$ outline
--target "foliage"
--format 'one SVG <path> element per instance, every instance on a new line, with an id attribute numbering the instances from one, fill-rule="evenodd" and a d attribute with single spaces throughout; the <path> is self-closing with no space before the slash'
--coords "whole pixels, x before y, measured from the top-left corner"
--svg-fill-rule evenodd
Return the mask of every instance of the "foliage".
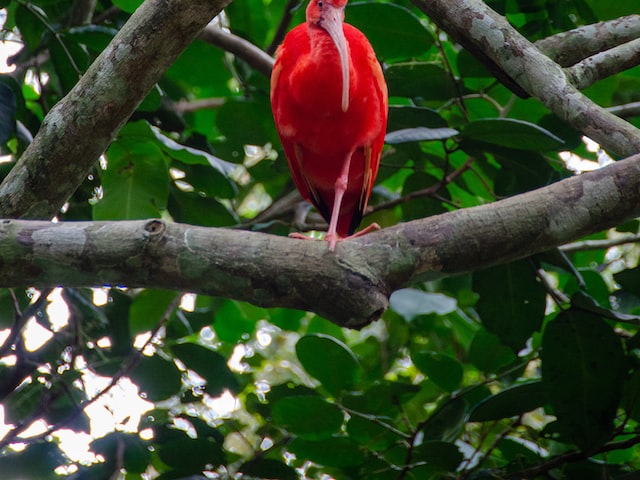
<path id="1" fill-rule="evenodd" d="M 612 247 L 606 241 L 588 249 L 559 250 L 462 276 L 418 284 L 395 293 L 383 320 L 359 332 L 343 330 L 314 315 L 283 309 L 267 310 L 233 300 L 146 289 L 61 289 L 54 291 L 0 290 L 0 326 L 8 337 L 0 348 L 0 393 L 6 426 L 0 458 L 2 478 L 142 479 L 215 478 L 435 479 L 440 478 L 620 478 L 640 468 L 640 361 L 638 357 L 640 313 L 638 249 L 634 244 Z M 382 61 L 391 96 L 389 137 L 366 223 L 392 224 L 485 203 L 533 189 L 570 175 L 559 153 L 565 150 L 597 162 L 576 133 L 554 118 L 537 101 L 517 98 L 470 55 L 450 41 L 416 8 L 400 0 L 393 3 L 356 2 L 347 8 L 347 19 L 366 32 Z M 164 75 L 108 149 L 103 158 L 57 217 L 62 220 L 115 220 L 156 217 L 213 227 L 238 227 L 282 235 L 291 232 L 295 205 L 271 215 L 269 207 L 294 189 L 272 122 L 267 79 L 240 59 L 197 39 Z M 63 97 L 136 8 L 138 1 L 98 1 L 91 25 L 70 25 L 70 9 L 84 2 L 5 0 L 4 39 L 23 43 L 15 73 L 0 76 L 0 144 L 13 161 L 2 165 L 3 176 L 37 131 L 47 111 Z M 533 41 L 581 25 L 633 13 L 632 3 L 589 0 L 513 2 L 487 1 Z M 81 461 L 58 447 L 63 432 L 96 433 L 87 407 L 115 401 L 129 378 L 149 408 L 138 421 L 134 410 L 89 444 L 95 456 Z M 270 52 L 283 14 L 297 2 L 236 0 L 225 10 L 232 31 Z M 636 67 L 592 86 L 588 95 L 605 106 L 639 100 L 640 72 Z M 589 239 L 602 240 L 639 233 L 637 220 Z M 321 227 L 319 217 L 311 213 L 305 226 Z M 37 328 L 47 342 L 31 346 Z M 296 8 L 293 23 L 301 22 L 303 8 Z M 41 430 L 26 431 L 38 419 Z"/>

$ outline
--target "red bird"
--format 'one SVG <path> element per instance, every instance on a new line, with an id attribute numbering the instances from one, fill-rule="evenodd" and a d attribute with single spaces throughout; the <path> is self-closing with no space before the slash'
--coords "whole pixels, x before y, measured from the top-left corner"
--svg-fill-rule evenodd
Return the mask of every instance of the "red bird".
<path id="1" fill-rule="evenodd" d="M 329 249 L 334 250 L 337 240 L 353 235 L 361 220 L 369 199 L 378 170 L 386 129 L 388 109 L 387 87 L 373 49 L 363 33 L 351 25 L 344 23 L 344 10 L 347 0 L 311 0 L 306 10 L 306 21 L 289 32 L 277 52 L 271 79 L 271 101 L 276 126 L 296 185 L 303 197 L 314 205 L 330 225 L 325 238 L 329 243 Z"/>

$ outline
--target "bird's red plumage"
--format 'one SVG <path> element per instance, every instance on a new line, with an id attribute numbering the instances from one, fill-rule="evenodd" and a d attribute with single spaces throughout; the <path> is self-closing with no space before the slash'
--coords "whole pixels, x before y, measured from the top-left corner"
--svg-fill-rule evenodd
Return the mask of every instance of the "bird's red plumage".
<path id="1" fill-rule="evenodd" d="M 387 124 L 387 89 L 380 66 L 369 42 L 359 30 L 347 23 L 342 26 L 348 46 L 349 69 L 348 108 L 343 110 L 343 88 L 340 61 L 337 48 L 329 34 L 320 27 L 308 22 L 294 28 L 287 36 L 278 50 L 271 80 L 271 100 L 275 121 L 294 180 L 303 197 L 315 205 L 326 220 L 330 222 L 335 196 L 336 184 L 347 158 L 351 159 L 348 171 L 348 180 L 338 215 L 336 232 L 339 236 L 344 237 L 352 234 L 359 224 L 367 204 L 378 169 Z"/>

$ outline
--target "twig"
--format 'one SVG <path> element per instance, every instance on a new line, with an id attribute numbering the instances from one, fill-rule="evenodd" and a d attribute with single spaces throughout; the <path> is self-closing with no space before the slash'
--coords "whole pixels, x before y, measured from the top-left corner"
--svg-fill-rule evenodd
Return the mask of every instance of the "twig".
<path id="1" fill-rule="evenodd" d="M 415 437 L 415 435 L 409 434 L 400 430 L 389 424 L 380 420 L 378 416 L 357 411 L 347 407 L 343 405 L 337 405 L 351 416 L 357 416 L 364 419 L 368 420 L 377 425 L 382 427 L 387 430 L 405 440 L 410 440 Z"/>
<path id="2" fill-rule="evenodd" d="M 601 240 L 586 240 L 570 243 L 559 247 L 560 250 L 564 252 L 572 252 L 605 249 L 626 244 L 636 243 L 640 243 L 640 234 L 634 234 L 632 235 L 626 235 L 614 238 Z"/>
<path id="3" fill-rule="evenodd" d="M 465 172 L 470 169 L 472 165 L 475 161 L 475 157 L 469 157 L 465 163 L 462 166 L 451 173 L 439 182 L 427 188 L 415 191 L 401 197 L 373 206 L 369 207 L 367 214 L 369 214 L 380 210 L 389 209 L 417 198 L 426 197 L 434 197 L 442 187 L 452 182 Z M 442 197 L 438 197 L 438 200 L 447 202 L 449 201 Z"/>
<path id="4" fill-rule="evenodd" d="M 465 462 L 465 467 L 461 469 L 462 473 L 461 478 L 466 478 L 473 472 L 482 466 L 487 459 L 505 437 L 512 432 L 519 426 L 521 425 L 522 420 L 522 416 L 519 416 L 511 425 L 496 436 L 491 444 L 477 461 L 474 466 L 470 465 L 474 457 L 480 454 L 480 450 L 483 442 L 487 437 L 491 430 L 498 422 L 496 421 L 489 431 L 481 438 L 477 447 L 473 454 Z"/>
<path id="5" fill-rule="evenodd" d="M 94 17 L 91 23 L 98 25 L 103 23 L 118 14 L 122 11 L 118 6 L 113 5 Z"/>
<path id="6" fill-rule="evenodd" d="M 12 291 L 12 296 L 14 305 L 15 313 L 14 321 L 9 336 L 0 347 L 0 357 L 7 355 L 12 348 L 14 348 L 16 342 L 28 320 L 36 314 L 43 306 L 49 295 L 53 290 L 52 288 L 46 288 L 41 291 L 40 295 L 36 301 L 27 307 L 24 312 L 20 312 L 15 296 Z"/>
<path id="7" fill-rule="evenodd" d="M 533 467 L 516 472 L 510 474 L 507 478 L 520 479 L 534 478 L 564 464 L 576 462 L 586 459 L 594 455 L 608 452 L 616 450 L 623 450 L 634 446 L 640 443 L 640 435 L 624 440 L 615 442 L 611 442 L 606 444 L 595 451 L 588 452 L 582 451 L 576 451 L 570 452 L 554 457 L 543 463 Z"/>
<path id="8" fill-rule="evenodd" d="M 192 112 L 200 110 L 209 109 L 217 109 L 221 107 L 225 102 L 225 97 L 219 97 L 217 98 L 208 98 L 192 100 L 189 101 L 185 100 L 180 100 L 174 104 L 174 110 L 178 113 L 185 113 Z"/>
<path id="9" fill-rule="evenodd" d="M 616 115 L 623 118 L 627 118 L 640 116 L 640 102 L 631 102 L 626 104 L 616 106 L 608 107 L 607 111 Z"/>

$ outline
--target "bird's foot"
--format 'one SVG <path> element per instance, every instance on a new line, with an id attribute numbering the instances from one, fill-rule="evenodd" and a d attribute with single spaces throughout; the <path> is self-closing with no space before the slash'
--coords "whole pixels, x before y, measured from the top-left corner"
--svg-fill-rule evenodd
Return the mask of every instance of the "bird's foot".
<path id="1" fill-rule="evenodd" d="M 323 240 L 329 243 L 329 251 L 334 252 L 337 242 L 350 239 L 357 238 L 371 232 L 371 231 L 378 230 L 381 228 L 377 223 L 372 223 L 360 231 L 346 237 L 339 237 L 337 233 L 333 232 L 328 232 Z M 309 236 L 298 232 L 294 232 L 287 235 L 291 238 L 306 240 L 315 240 L 315 238 Z"/>
<path id="2" fill-rule="evenodd" d="M 372 223 L 363 229 L 344 239 L 351 238 L 356 238 L 367 234 L 375 230 L 379 230 L 381 229 L 380 225 L 376 223 Z"/>
<path id="3" fill-rule="evenodd" d="M 334 251 L 337 242 L 343 240 L 342 238 L 338 237 L 338 235 L 334 233 L 334 234 L 329 233 L 325 236 L 324 240 L 329 242 L 329 250 Z M 317 240 L 319 239 L 301 233 L 295 232 L 291 232 L 287 237 L 304 240 Z M 351 238 L 350 236 L 346 238 Z"/>

